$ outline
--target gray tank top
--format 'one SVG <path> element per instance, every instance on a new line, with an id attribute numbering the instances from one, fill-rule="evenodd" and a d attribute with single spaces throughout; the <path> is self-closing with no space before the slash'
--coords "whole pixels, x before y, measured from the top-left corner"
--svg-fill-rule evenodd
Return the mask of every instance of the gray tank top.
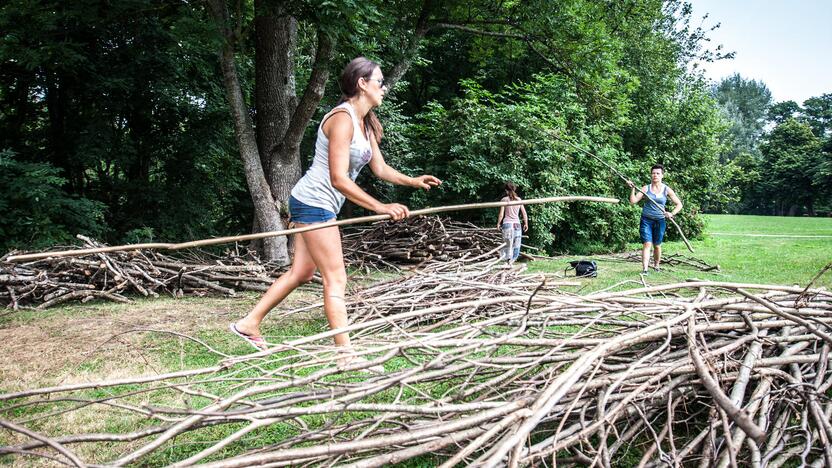
<path id="1" fill-rule="evenodd" d="M 332 186 L 329 169 L 329 141 L 322 128 L 324 123 L 333 113 L 336 109 L 343 108 L 347 110 L 353 122 L 353 136 L 349 149 L 349 159 L 348 176 L 354 181 L 363 167 L 372 159 L 372 147 L 370 141 L 365 138 L 354 110 L 349 102 L 344 102 L 332 110 L 322 121 L 318 128 L 314 156 L 312 164 L 305 174 L 292 189 L 291 195 L 298 200 L 308 205 L 325 209 L 337 214 L 345 201 L 345 196 Z"/>
<path id="2" fill-rule="evenodd" d="M 667 201 L 667 186 L 663 184 L 661 192 L 657 194 L 652 192 L 650 189 L 651 185 L 648 184 L 645 188 L 644 192 L 646 193 L 647 197 L 656 202 L 661 208 L 660 209 L 654 204 L 647 200 L 645 200 L 642 211 L 642 216 L 652 219 L 657 220 L 665 218 L 663 209 L 665 209 Z"/>

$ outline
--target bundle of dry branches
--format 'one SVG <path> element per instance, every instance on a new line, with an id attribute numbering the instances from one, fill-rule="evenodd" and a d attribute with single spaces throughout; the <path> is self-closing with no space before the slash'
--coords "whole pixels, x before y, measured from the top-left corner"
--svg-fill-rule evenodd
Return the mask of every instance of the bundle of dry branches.
<path id="1" fill-rule="evenodd" d="M 13 309 L 28 307 L 43 309 L 72 300 L 84 302 L 94 299 L 102 299 L 120 302 L 130 302 L 130 295 L 153 296 L 166 293 L 175 296 L 217 294 L 232 296 L 239 290 L 264 291 L 286 268 L 279 265 L 260 262 L 250 251 L 237 249 L 221 257 L 202 252 L 183 253 L 174 258 L 154 251 L 140 251 L 101 253 L 78 257 L 50 258 L 23 263 L 0 263 L 0 304 Z M 100 243 L 80 235 L 87 247 L 100 247 Z"/>
<path id="2" fill-rule="evenodd" d="M 381 466 L 425 455 L 447 467 L 461 463 L 487 466 L 620 464 L 657 465 L 781 466 L 786 462 L 817 466 L 832 464 L 829 350 L 832 340 L 832 296 L 828 291 L 772 285 L 691 282 L 579 296 L 560 291 L 555 277 L 529 274 L 463 259 L 431 267 L 353 294 L 348 300 L 353 323 L 348 327 L 361 360 L 338 367 L 339 354 L 329 345 L 333 331 L 273 345 L 269 350 L 245 356 L 229 356 L 195 339 L 216 357 L 216 366 L 167 374 L 28 390 L 0 395 L 2 422 L 15 444 L 0 448 L 0 453 L 52 457 L 66 463 L 148 464 L 169 463 L 181 466 L 208 461 L 208 466 L 295 465 Z M 117 415 L 130 430 L 56 435 L 45 431 L 43 421 L 92 407 L 98 416 Z M 382 364 L 384 373 L 361 372 Z M 29 419 L 12 421 L 15 415 L 29 412 Z"/>
<path id="3" fill-rule="evenodd" d="M 470 223 L 457 221 L 436 216 L 419 216 L 398 222 L 388 221 L 345 229 L 343 240 L 345 255 L 350 266 L 359 268 L 365 263 L 375 266 L 384 261 L 400 265 L 419 263 L 433 260 L 444 261 L 455 259 L 465 256 L 477 256 L 499 248 L 503 242 L 500 232 L 494 228 L 482 228 Z"/>
<path id="4" fill-rule="evenodd" d="M 217 295 L 234 296 L 238 290 L 263 291 L 288 267 L 260 261 L 254 252 L 238 247 L 222 256 L 213 255 L 203 251 L 187 251 L 171 256 L 153 250 L 100 253 L 76 257 L 45 258 L 20 264 L 0 262 L 0 304 L 13 309 L 32 307 L 43 309 L 70 301 L 86 302 L 94 298 L 129 303 L 131 295 L 156 296 L 160 294 L 183 295 Z M 496 229 L 485 230 L 469 223 L 456 222 L 434 216 L 420 216 L 400 222 L 387 221 L 364 227 L 348 229 L 344 235 L 344 249 L 347 265 L 357 269 L 397 268 L 403 264 L 478 255 L 499 247 L 502 241 Z M 80 235 L 84 245 L 80 248 L 97 248 L 105 245 Z M 320 277 L 316 276 L 313 281 L 320 283 Z"/>

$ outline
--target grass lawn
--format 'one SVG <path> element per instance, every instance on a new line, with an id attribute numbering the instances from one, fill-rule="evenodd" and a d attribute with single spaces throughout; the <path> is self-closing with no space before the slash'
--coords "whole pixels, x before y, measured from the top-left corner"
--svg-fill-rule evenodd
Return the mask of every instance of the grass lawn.
<path id="1" fill-rule="evenodd" d="M 703 240 L 690 241 L 695 253 L 690 253 L 682 242 L 667 242 L 663 244 L 663 255 L 678 254 L 695 257 L 712 265 L 719 264 L 720 272 L 702 272 L 687 268 L 666 268 L 658 273 L 653 271 L 644 279 L 649 284 L 655 284 L 682 281 L 693 278 L 717 281 L 772 284 L 805 285 L 827 264 L 832 261 L 832 218 L 801 218 L 723 215 L 706 215 L 706 233 Z M 599 265 L 599 278 L 582 280 L 584 284 L 583 292 L 594 291 L 622 284 L 618 287 L 631 287 L 641 283 L 639 263 L 615 261 L 600 255 L 596 260 Z M 570 261 L 580 257 L 564 257 L 553 260 L 537 261 L 530 264 L 530 271 L 562 271 Z M 827 271 L 814 285 L 832 288 L 832 271 Z M 631 250 L 640 250 L 641 244 L 634 243 L 629 246 Z"/>
<path id="2" fill-rule="evenodd" d="M 94 303 L 54 308 L 46 311 L 7 312 L 0 316 L 0 358 L 0 393 L 30 388 L 102 380 L 212 366 L 220 359 L 202 347 L 169 332 L 185 333 L 202 340 L 221 353 L 240 355 L 251 351 L 247 345 L 227 331 L 228 323 L 248 313 L 260 294 L 247 293 L 235 298 L 175 298 L 138 299 L 131 304 Z M 584 293 L 609 288 L 628 288 L 683 281 L 694 278 L 731 282 L 793 284 L 806 285 L 832 258 L 832 218 L 787 218 L 719 215 L 706 217 L 708 223 L 704 239 L 691 242 L 696 253 L 689 253 L 682 242 L 669 242 L 664 245 L 665 253 L 690 255 L 721 267 L 720 272 L 702 272 L 688 268 L 666 268 L 642 278 L 640 263 L 615 260 L 607 256 L 592 257 L 599 263 L 599 278 L 581 280 L 582 286 L 570 290 Z M 320 309 L 286 317 L 279 312 L 321 300 L 318 287 L 306 287 L 295 293 L 265 321 L 263 331 L 272 343 L 317 333 L 326 329 L 326 322 Z M 133 422 L 122 419 L 114 412 L 104 415 L 91 408 L 85 413 L 45 418 L 38 428 L 47 433 L 61 433 L 67 428 L 105 431 L 120 426 L 134 427 Z M 148 464 L 164 464 L 177 460 L 201 447 L 201 442 L 186 437 Z M 563 271 L 573 256 L 528 263 L 529 271 Z M 120 449 L 114 446 L 96 454 L 82 453 L 84 457 L 111 459 Z M 832 274 L 830 270 L 814 285 L 832 288 Z M 5 414 L 0 404 L 0 418 L 25 419 L 22 414 Z M 11 443 L 8 433 L 0 432 L 0 445 Z M 32 459 L 18 458 L 12 464 L 25 467 Z M 290 428 L 280 426 L 267 436 L 279 439 L 279 432 Z M 12 462 L 9 457 L 0 457 L 0 464 Z M 640 244 L 632 243 L 631 250 L 640 249 Z M 26 417 L 36 417 L 37 413 L 26 413 Z M 224 432 L 205 436 L 221 437 Z"/>

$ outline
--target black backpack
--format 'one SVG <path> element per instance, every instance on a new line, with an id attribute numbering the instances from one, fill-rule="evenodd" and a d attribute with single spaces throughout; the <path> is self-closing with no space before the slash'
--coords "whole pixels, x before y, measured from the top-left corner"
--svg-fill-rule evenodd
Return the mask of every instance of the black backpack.
<path id="1" fill-rule="evenodd" d="M 579 260 L 570 262 L 571 267 L 575 269 L 577 277 L 597 277 L 597 265 L 595 261 L 583 260 Z"/>

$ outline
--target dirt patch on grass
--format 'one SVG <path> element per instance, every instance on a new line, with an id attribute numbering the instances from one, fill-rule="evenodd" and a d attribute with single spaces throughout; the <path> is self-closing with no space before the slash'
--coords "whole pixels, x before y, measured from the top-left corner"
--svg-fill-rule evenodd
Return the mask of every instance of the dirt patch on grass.
<path id="1" fill-rule="evenodd" d="M 139 300 L 131 304 L 93 304 L 36 312 L 22 312 L 0 325 L 0 385 L 2 392 L 18 391 L 23 389 L 169 372 L 159 360 L 159 356 L 142 344 L 147 332 L 138 331 L 151 329 L 177 332 L 195 336 L 201 332 L 225 330 L 228 323 L 241 317 L 250 310 L 260 296 L 248 294 L 237 298 L 191 298 L 179 299 L 163 298 Z M 299 291 L 291 296 L 284 307 L 295 307 L 315 299 L 315 293 Z"/>
<path id="2" fill-rule="evenodd" d="M 208 344 L 229 353 L 250 352 L 247 345 L 226 331 L 228 324 L 246 314 L 260 297 L 256 294 L 245 294 L 234 298 L 169 298 L 141 299 L 129 304 L 96 303 L 57 308 L 44 311 L 18 311 L 5 316 L 0 324 L 0 393 L 4 393 L 83 382 L 92 382 L 164 373 L 203 364 L 186 363 L 188 356 L 184 346 L 187 341 L 175 335 L 147 331 L 154 330 L 180 333 L 196 337 L 207 337 Z M 29 427 L 49 436 L 69 435 L 73 433 L 107 431 L 109 427 L 132 427 L 136 425 L 135 415 L 128 415 L 118 409 L 100 405 L 93 405 L 64 412 L 72 403 L 51 402 L 43 406 L 35 405 L 14 419 L 20 422 L 29 419 Z M 144 443 L 136 441 L 131 443 L 105 443 L 76 448 L 82 459 L 89 462 L 103 462 L 117 458 L 129 445 Z M 304 306 L 320 300 L 320 291 L 305 288 L 294 292 L 280 308 L 284 310 Z M 30 456 L 0 457 L 0 465 L 23 466 L 57 466 L 61 465 L 49 459 Z M 29 441 L 28 437 L 0 429 L 0 445 L 17 444 Z M 287 323 L 276 310 L 264 324 L 264 334 L 271 327 L 285 327 Z M 177 403 L 164 398 L 183 398 L 179 393 L 171 395 L 153 394 L 154 404 Z M 139 395 L 129 403 L 141 405 L 148 396 Z M 291 320 L 304 320 L 305 314 L 296 314 Z M 55 455 L 50 449 L 37 449 L 38 452 Z"/>

